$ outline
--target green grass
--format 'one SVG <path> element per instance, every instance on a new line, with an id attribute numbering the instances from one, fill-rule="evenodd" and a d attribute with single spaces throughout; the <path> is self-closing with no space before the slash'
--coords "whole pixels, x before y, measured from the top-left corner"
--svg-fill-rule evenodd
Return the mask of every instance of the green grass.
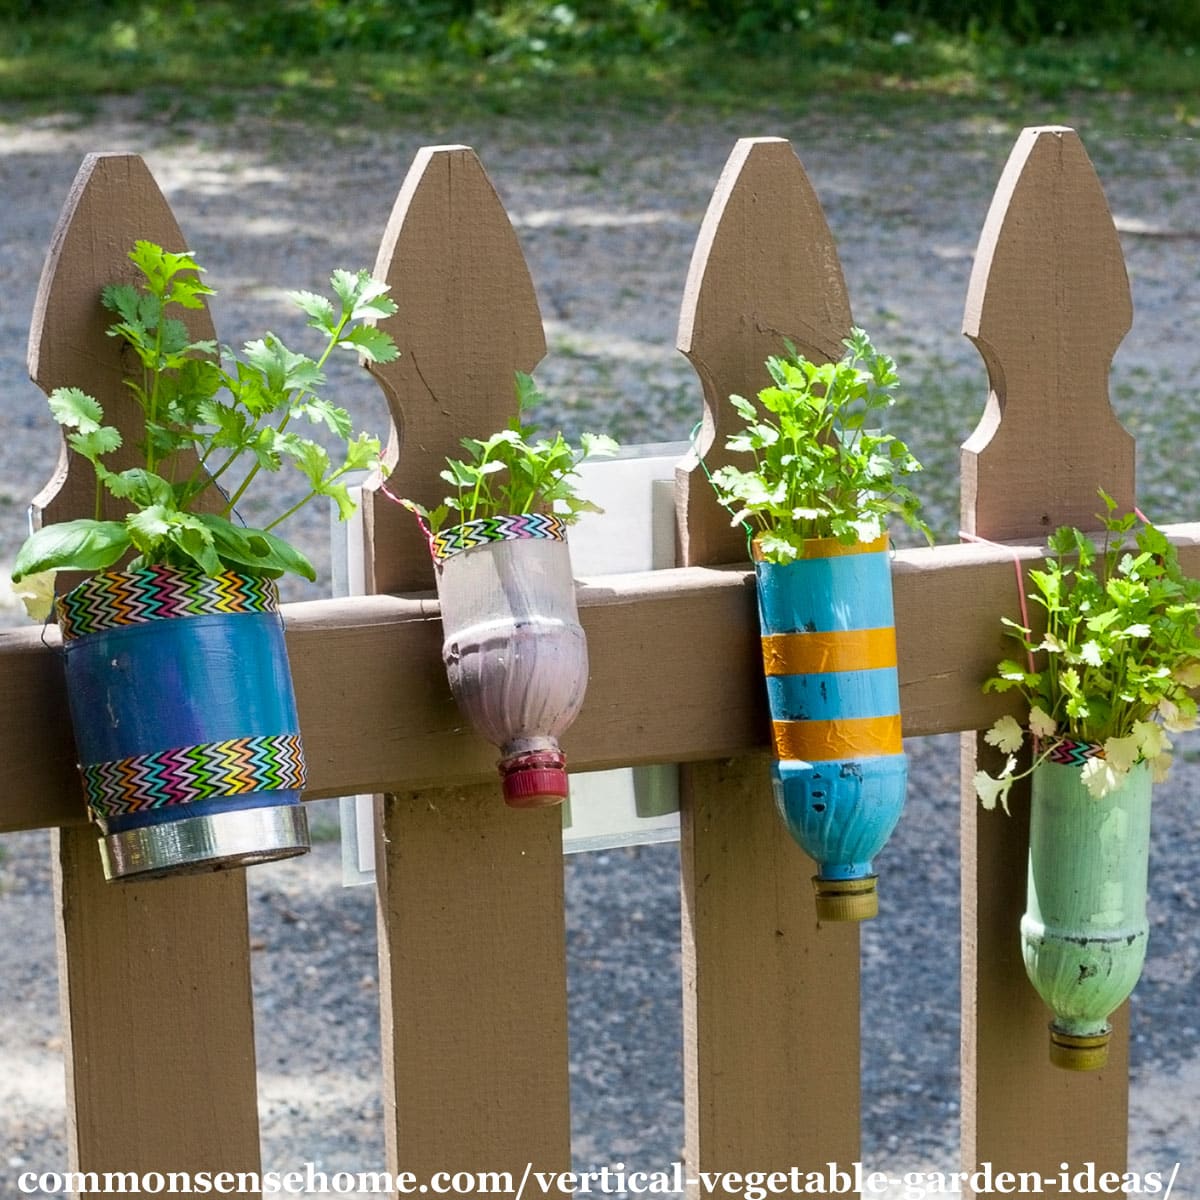
<path id="1" fill-rule="evenodd" d="M 654 6 L 655 17 L 636 22 L 623 5 L 612 6 L 622 20 L 565 18 L 568 7 L 511 3 L 499 15 L 415 22 L 342 29 L 330 26 L 334 6 L 319 6 L 327 25 L 314 28 L 312 10 L 283 5 L 248 6 L 212 0 L 202 5 L 179 3 L 170 17 L 153 4 L 90 8 L 66 18 L 41 15 L 0 18 L 0 100 L 35 109 L 69 108 L 86 115 L 105 95 L 140 94 L 149 114 L 168 119 L 232 119 L 245 110 L 319 123 L 382 122 L 398 113 L 434 111 L 450 117 L 476 112 L 525 114 L 614 107 L 803 112 L 811 105 L 952 103 L 984 111 L 1087 94 L 1099 100 L 1138 96 L 1177 122 L 1200 124 L 1200 48 L 1129 33 L 1071 41 L 1049 38 L 1025 46 L 1002 35 L 954 34 L 914 22 L 888 36 L 853 33 L 828 21 L 729 48 L 694 22 Z"/>

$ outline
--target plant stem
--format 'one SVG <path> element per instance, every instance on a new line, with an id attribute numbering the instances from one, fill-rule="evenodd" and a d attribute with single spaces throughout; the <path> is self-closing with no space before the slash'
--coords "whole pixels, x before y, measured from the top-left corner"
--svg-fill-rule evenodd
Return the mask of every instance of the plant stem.
<path id="1" fill-rule="evenodd" d="M 146 450 L 147 471 L 154 472 L 155 462 L 152 427 L 157 424 L 157 407 L 160 382 L 163 369 L 161 360 L 162 356 L 162 330 L 165 308 L 164 293 L 160 290 L 157 294 L 161 306 L 158 320 L 155 327 L 154 352 L 154 365 L 151 373 L 152 377 L 151 389 L 147 407 Z"/>
<path id="2" fill-rule="evenodd" d="M 327 488 L 345 474 L 349 468 L 343 465 L 322 481 L 321 490 L 315 489 L 291 507 L 279 517 L 264 527 L 268 532 L 287 519 L 319 494 L 323 494 Z"/>
<path id="3" fill-rule="evenodd" d="M 301 500 L 288 509 L 280 516 L 264 527 L 265 531 L 269 532 L 311 501 L 319 493 L 314 489 Z M 326 483 L 332 482 L 341 472 L 339 471 L 329 478 Z"/>

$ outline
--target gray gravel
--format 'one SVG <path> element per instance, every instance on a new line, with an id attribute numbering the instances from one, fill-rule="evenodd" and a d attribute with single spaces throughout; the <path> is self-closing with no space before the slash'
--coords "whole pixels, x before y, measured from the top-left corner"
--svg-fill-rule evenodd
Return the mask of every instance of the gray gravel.
<path id="1" fill-rule="evenodd" d="M 673 346 L 679 299 L 696 230 L 728 150 L 741 133 L 790 136 L 812 177 L 838 239 L 857 320 L 900 359 L 914 396 L 895 416 L 926 467 L 933 517 L 945 537 L 955 530 L 957 449 L 980 412 L 987 385 L 975 353 L 958 333 L 971 253 L 1017 122 L 835 116 L 788 123 L 675 113 L 581 126 L 492 118 L 450 128 L 428 118 L 340 136 L 243 120 L 228 128 L 179 128 L 140 118 L 136 100 L 109 103 L 90 126 L 50 117 L 6 125 L 0 161 L 0 346 L 4 438 L 0 440 L 0 565 L 20 544 L 26 500 L 43 484 L 56 454 L 56 434 L 24 372 L 23 345 L 45 244 L 81 155 L 91 149 L 135 149 L 145 155 L 220 293 L 213 307 L 220 336 L 237 342 L 270 326 L 286 337 L 298 330 L 281 299 L 288 287 L 320 288 L 331 267 L 370 265 L 396 190 L 418 146 L 459 141 L 476 146 L 518 228 L 546 319 L 550 354 L 538 376 L 567 428 L 606 428 L 626 441 L 683 439 L 699 415 L 698 385 Z M 311 1160 L 342 1170 L 383 1162 L 372 891 L 340 888 L 338 846 L 323 839 L 309 858 L 250 871 L 265 1162 L 280 1167 Z M 572 857 L 567 866 L 575 1152 L 580 1165 L 618 1161 L 653 1167 L 678 1158 L 682 1144 L 677 847 L 661 846 Z M 888 875 L 888 911 L 863 929 L 864 1160 L 890 1171 L 956 1165 L 958 1013 L 957 739 L 913 741 L 910 809 L 880 864 Z M 1198 142 L 1147 121 L 1115 133 L 1083 112 L 1078 122 L 1123 228 L 1138 317 L 1114 370 L 1114 403 L 1141 443 L 1142 504 L 1161 521 L 1195 518 L 1188 464 L 1177 448 L 1199 400 L 1200 236 Z M 1200 1194 L 1200 1061 L 1195 1000 L 1200 951 L 1192 816 L 1200 789 L 1200 748 L 1192 748 L 1156 801 L 1150 962 L 1134 1000 L 1133 1167 L 1146 1170 L 1184 1163 L 1174 1195 Z M 62 1168 L 62 1078 L 45 833 L 0 836 L 0 1197 L 15 1195 L 15 1172 Z M 385 433 L 384 406 L 368 378 L 346 370 L 337 393 L 364 426 Z M 291 586 L 290 599 L 328 593 L 324 514 L 311 513 L 290 531 L 325 569 L 316 587 Z"/>

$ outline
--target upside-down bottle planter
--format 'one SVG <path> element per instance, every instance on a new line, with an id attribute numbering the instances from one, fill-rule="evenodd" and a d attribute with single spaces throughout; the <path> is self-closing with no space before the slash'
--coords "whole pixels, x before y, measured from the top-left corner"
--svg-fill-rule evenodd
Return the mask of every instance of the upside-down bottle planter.
<path id="1" fill-rule="evenodd" d="M 1085 743 L 1062 742 L 1033 773 L 1026 913 L 1021 922 L 1022 949 L 1028 978 L 1052 1011 L 1050 1057 L 1057 1066 L 1078 1070 L 1096 1069 L 1106 1064 L 1111 1027 L 1107 1019 L 1131 994 L 1142 969 L 1148 938 L 1146 910 L 1151 798 L 1151 770 L 1146 762 L 1134 766 L 1116 790 L 1100 800 L 1092 797 L 1081 782 L 1079 763 L 1102 749 Z"/>
<path id="2" fill-rule="evenodd" d="M 863 920 L 878 914 L 878 900 L 873 861 L 896 825 L 904 804 L 908 765 L 902 748 L 891 579 L 887 538 L 845 546 L 833 539 L 808 540 L 803 556 L 783 565 L 766 562 L 755 552 L 763 654 L 776 760 L 773 771 L 777 806 L 792 836 L 819 866 L 814 881 L 818 917 L 823 920 Z"/>
<path id="3" fill-rule="evenodd" d="M 443 655 L 451 688 L 459 708 L 478 732 L 502 751 L 498 766 L 505 802 L 514 808 L 528 808 L 559 804 L 569 795 L 565 759 L 556 739 L 570 726 L 582 706 L 588 675 L 586 641 L 579 622 L 565 524 L 553 514 L 477 519 L 441 532 L 432 539 L 444 636 Z"/>
<path id="4" fill-rule="evenodd" d="M 81 774 L 91 816 L 100 828 L 103 867 L 108 880 L 126 880 L 237 867 L 301 854 L 309 848 L 307 821 L 300 799 L 305 767 L 276 586 L 271 580 L 227 573 L 212 578 L 196 571 L 159 566 L 126 572 L 112 571 L 94 575 L 55 602 L 64 644 L 67 687 Z"/>

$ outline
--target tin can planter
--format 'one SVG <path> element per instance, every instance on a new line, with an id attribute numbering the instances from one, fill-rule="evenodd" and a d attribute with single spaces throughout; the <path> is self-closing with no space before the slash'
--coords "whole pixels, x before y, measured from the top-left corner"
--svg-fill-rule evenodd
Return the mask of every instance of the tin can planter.
<path id="1" fill-rule="evenodd" d="M 1080 762 L 1101 752 L 1101 747 L 1065 741 L 1033 773 L 1026 913 L 1021 920 L 1022 951 L 1028 977 L 1054 1015 L 1050 1027 L 1050 1060 L 1065 1069 L 1090 1070 L 1106 1065 L 1111 1028 L 1108 1017 L 1129 997 L 1141 973 L 1148 939 L 1147 888 L 1151 801 L 1151 769 L 1145 762 L 1133 767 L 1120 787 L 1102 799 L 1092 798 L 1080 780 Z"/>
<path id="2" fill-rule="evenodd" d="M 578 617 L 565 524 L 556 516 L 535 514 L 478 519 L 439 533 L 432 539 L 444 635 L 443 656 L 453 696 L 474 728 L 502 751 L 499 766 L 505 803 L 519 809 L 561 804 L 569 792 L 564 757 L 557 740 L 581 710 L 588 676 L 586 641 Z"/>
<path id="3" fill-rule="evenodd" d="M 100 848 L 107 879 L 131 880 L 236 867 L 297 855 L 309 849 L 307 819 L 299 798 L 305 781 L 305 767 L 276 586 L 271 580 L 233 574 L 210 577 L 198 572 L 160 566 L 140 570 L 97 574 L 56 601 L 64 647 L 67 688 L 82 779 L 90 813 L 102 832 Z"/>
<path id="4" fill-rule="evenodd" d="M 899 820 L 905 798 L 907 763 L 902 746 L 892 592 L 887 537 L 847 546 L 832 539 L 810 539 L 801 558 L 785 564 L 765 563 L 755 551 L 763 655 L 776 761 L 773 768 L 776 803 L 790 833 L 819 867 L 814 882 L 818 918 L 827 921 L 868 919 L 878 914 L 877 880 L 872 863 Z"/>

